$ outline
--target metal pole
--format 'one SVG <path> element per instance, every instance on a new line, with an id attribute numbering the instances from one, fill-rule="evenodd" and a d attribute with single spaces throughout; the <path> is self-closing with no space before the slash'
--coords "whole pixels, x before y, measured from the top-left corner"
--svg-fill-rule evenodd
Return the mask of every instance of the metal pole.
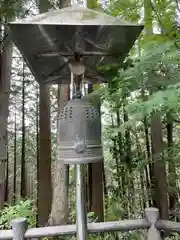
<path id="1" fill-rule="evenodd" d="M 83 164 L 76 164 L 76 222 L 76 234 L 77 240 L 87 240 L 87 218 L 85 202 L 85 194 L 84 187 L 85 189 L 84 173 L 85 173 Z"/>

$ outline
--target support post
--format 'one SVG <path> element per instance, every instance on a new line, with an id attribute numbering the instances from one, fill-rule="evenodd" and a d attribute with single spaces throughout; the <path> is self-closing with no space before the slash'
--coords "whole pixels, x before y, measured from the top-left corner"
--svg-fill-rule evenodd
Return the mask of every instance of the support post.
<path id="1" fill-rule="evenodd" d="M 159 219 L 159 209 L 155 208 L 146 208 L 145 211 L 145 215 L 148 221 L 150 222 L 151 226 L 148 231 L 148 240 L 161 240 L 161 236 L 160 232 L 155 226 L 156 221 Z"/>
<path id="2" fill-rule="evenodd" d="M 24 240 L 24 236 L 28 226 L 27 221 L 27 219 L 25 218 L 20 218 L 12 220 L 11 225 L 12 225 L 13 235 L 13 240 Z"/>
<path id="3" fill-rule="evenodd" d="M 85 202 L 85 188 L 84 175 L 85 173 L 84 168 L 84 164 L 76 164 L 76 228 L 77 240 L 87 240 L 87 218 Z"/>

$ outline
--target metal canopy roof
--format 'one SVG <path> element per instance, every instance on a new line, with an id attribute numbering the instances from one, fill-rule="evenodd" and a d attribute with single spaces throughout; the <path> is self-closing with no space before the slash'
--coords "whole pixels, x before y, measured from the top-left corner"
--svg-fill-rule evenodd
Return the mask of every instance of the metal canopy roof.
<path id="1" fill-rule="evenodd" d="M 125 58 L 144 26 L 142 25 L 133 24 L 105 14 L 89 9 L 73 5 L 73 6 L 56 11 L 52 11 L 28 18 L 16 21 L 9 24 L 13 39 L 16 45 L 25 59 L 29 67 L 39 83 L 61 83 L 65 84 L 70 83 L 71 75 L 69 64 L 74 58 L 74 53 L 76 52 L 80 53 L 81 58 L 86 67 L 85 80 L 93 83 L 106 82 L 107 79 L 104 73 L 100 71 L 98 67 L 112 62 L 115 57 L 121 57 L 121 62 Z"/>

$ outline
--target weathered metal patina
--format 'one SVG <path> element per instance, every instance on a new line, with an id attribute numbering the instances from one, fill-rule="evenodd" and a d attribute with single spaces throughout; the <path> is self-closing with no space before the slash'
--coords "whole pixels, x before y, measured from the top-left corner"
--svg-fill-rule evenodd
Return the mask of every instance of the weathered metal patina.
<path id="1" fill-rule="evenodd" d="M 99 111 L 96 107 L 92 105 L 90 101 L 77 98 L 76 99 L 69 101 L 62 111 L 59 121 L 60 127 L 60 143 L 59 148 L 60 156 L 61 160 L 71 164 L 76 163 L 86 163 L 95 162 L 103 160 L 103 155 L 101 141 L 101 120 Z"/>
<path id="2" fill-rule="evenodd" d="M 38 82 L 51 83 L 63 83 L 68 84 L 70 83 L 71 75 L 69 64 L 73 59 L 74 53 L 78 52 L 86 67 L 84 82 L 96 83 L 105 82 L 107 81 L 105 74 L 97 68 L 105 64 L 111 63 L 117 57 L 121 62 L 125 58 L 141 31 L 143 27 L 142 25 L 133 24 L 115 17 L 89 9 L 77 6 L 76 4 L 71 6 L 57 11 L 52 11 L 28 18 L 16 21 L 9 24 L 13 39 L 16 45 L 24 57 L 28 65 Z"/>

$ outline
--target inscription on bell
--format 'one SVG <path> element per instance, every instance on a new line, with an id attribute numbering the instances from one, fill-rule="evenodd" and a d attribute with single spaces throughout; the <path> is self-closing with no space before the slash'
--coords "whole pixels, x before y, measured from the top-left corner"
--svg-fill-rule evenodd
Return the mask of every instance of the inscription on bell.
<path id="1" fill-rule="evenodd" d="M 80 136 L 76 137 L 76 139 L 74 143 L 74 148 L 77 154 L 78 153 L 83 153 L 86 149 L 86 145 L 85 140 L 81 138 L 79 137 Z"/>

